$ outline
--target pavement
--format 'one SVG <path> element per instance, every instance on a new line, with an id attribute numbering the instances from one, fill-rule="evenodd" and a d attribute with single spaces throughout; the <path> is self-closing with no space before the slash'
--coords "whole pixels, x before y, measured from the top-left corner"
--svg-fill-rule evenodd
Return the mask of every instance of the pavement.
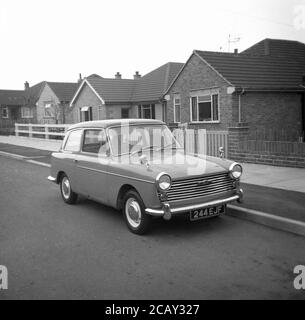
<path id="1" fill-rule="evenodd" d="M 236 204 L 228 206 L 228 213 L 236 217 L 248 220 L 278 229 L 305 236 L 305 169 L 281 167 L 255 164 L 243 163 L 244 173 L 242 177 L 241 183 L 245 193 L 244 204 Z M 51 152 L 59 149 L 61 142 L 41 139 L 32 139 L 12 136 L 6 137 L 0 136 L 0 155 L 9 156 L 15 155 L 15 157 L 30 162 L 38 164 L 49 165 Z"/>
<path id="2" fill-rule="evenodd" d="M 0 156 L 0 179 L 1 183 L 0 200 L 1 205 L 0 222 L 0 265 L 5 265 L 8 269 L 8 290 L 0 290 L 0 300 L 11 299 L 129 299 L 133 300 L 178 299 L 184 300 L 215 299 L 304 299 L 304 290 L 296 290 L 293 285 L 296 275 L 293 271 L 296 265 L 305 265 L 304 246 L 304 238 L 290 233 L 268 228 L 264 226 L 228 216 L 191 223 L 181 218 L 168 221 L 161 219 L 154 220 L 151 232 L 144 236 L 137 236 L 129 232 L 119 211 L 80 197 L 76 205 L 67 205 L 62 201 L 58 186 L 47 181 L 46 177 L 49 173 L 49 168 L 6 157 Z"/>

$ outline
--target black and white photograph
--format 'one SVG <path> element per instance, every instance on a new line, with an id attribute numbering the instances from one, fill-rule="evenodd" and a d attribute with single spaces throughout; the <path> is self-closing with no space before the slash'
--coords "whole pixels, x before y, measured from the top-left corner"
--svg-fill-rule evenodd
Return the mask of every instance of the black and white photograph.
<path id="1" fill-rule="evenodd" d="M 212 300 L 305 300 L 305 0 L 161 0 L 73 0 L 0 0 L 0 300 L 101 300 L 100 317 L 107 319 L 152 319 L 156 317 L 202 317 L 205 303 Z"/>

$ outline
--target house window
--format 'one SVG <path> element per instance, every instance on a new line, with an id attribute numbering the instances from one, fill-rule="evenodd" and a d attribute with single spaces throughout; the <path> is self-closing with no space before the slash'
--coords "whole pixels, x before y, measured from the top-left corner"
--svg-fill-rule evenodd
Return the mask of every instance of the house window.
<path id="1" fill-rule="evenodd" d="M 92 107 L 87 106 L 83 106 L 85 107 L 80 108 L 80 122 L 88 121 L 92 121 L 93 119 Z"/>
<path id="2" fill-rule="evenodd" d="M 53 111 L 52 113 L 53 106 L 52 102 L 44 102 L 44 117 L 47 118 L 53 117 Z"/>
<path id="3" fill-rule="evenodd" d="M 21 117 L 24 118 L 33 118 L 33 109 L 29 107 L 21 107 Z"/>
<path id="4" fill-rule="evenodd" d="M 191 122 L 218 122 L 219 120 L 219 95 L 217 94 L 214 94 L 210 95 L 203 95 L 191 97 Z"/>
<path id="5" fill-rule="evenodd" d="M 181 121 L 181 102 L 180 95 L 175 95 L 174 98 L 174 122 L 176 123 L 180 123 Z"/>
<path id="6" fill-rule="evenodd" d="M 146 104 L 144 105 L 139 105 L 138 108 L 138 116 L 139 118 L 148 119 L 155 119 L 155 105 L 153 104 Z"/>
<path id="7" fill-rule="evenodd" d="M 121 111 L 121 117 L 122 119 L 127 118 L 129 118 L 129 108 L 122 108 Z"/>
<path id="8" fill-rule="evenodd" d="M 1 112 L 2 118 L 8 119 L 9 115 L 8 111 L 8 107 L 2 107 L 2 111 Z"/>

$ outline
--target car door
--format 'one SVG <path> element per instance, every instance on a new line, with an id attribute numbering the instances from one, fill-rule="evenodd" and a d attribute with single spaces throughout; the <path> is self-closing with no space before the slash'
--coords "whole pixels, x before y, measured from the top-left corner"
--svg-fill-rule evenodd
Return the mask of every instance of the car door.
<path id="1" fill-rule="evenodd" d="M 105 130 L 103 129 L 85 129 L 82 147 L 78 159 L 77 167 L 78 171 L 78 178 L 82 186 L 83 194 L 91 198 L 107 204 L 108 200 L 107 192 L 108 174 L 109 159 L 108 146 Z"/>
<path id="2" fill-rule="evenodd" d="M 67 137 L 64 142 L 63 149 L 63 153 L 60 166 L 62 171 L 66 173 L 71 183 L 72 188 L 76 193 L 81 191 L 79 183 L 79 180 L 77 176 L 77 167 L 76 167 L 78 156 L 81 146 L 83 131 L 82 129 L 76 129 L 71 131 L 70 131 Z"/>

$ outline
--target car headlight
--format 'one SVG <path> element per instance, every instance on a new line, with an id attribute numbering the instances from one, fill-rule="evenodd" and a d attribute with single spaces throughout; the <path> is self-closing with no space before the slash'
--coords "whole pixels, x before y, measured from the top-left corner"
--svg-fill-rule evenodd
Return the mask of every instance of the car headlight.
<path id="1" fill-rule="evenodd" d="M 156 179 L 156 183 L 158 190 L 162 192 L 162 191 L 166 191 L 170 189 L 171 185 L 171 178 L 168 174 L 164 173 L 160 173 L 157 177 Z"/>
<path id="2" fill-rule="evenodd" d="M 229 169 L 229 173 L 232 179 L 240 179 L 240 178 L 242 174 L 242 167 L 241 165 L 237 163 L 233 163 L 230 167 Z"/>

